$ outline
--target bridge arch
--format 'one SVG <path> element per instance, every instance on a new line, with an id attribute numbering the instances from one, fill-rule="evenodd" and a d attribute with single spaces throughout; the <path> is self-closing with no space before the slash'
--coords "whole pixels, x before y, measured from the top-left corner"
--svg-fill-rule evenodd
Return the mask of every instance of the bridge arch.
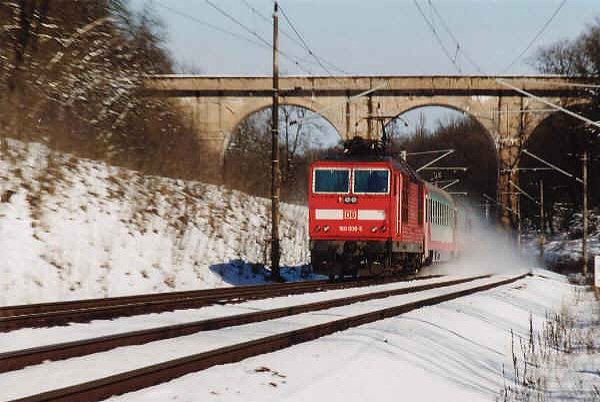
<path id="1" fill-rule="evenodd" d="M 440 149 L 440 143 L 450 145 L 457 150 L 455 155 L 449 157 L 457 163 L 450 163 L 451 166 L 465 166 L 470 169 L 464 173 L 456 172 L 450 176 L 462 180 L 451 190 L 469 191 L 468 197 L 474 201 L 479 201 L 482 196 L 474 192 L 475 189 L 492 197 L 496 196 L 499 186 L 499 170 L 501 162 L 497 143 L 487 127 L 472 113 L 460 107 L 446 103 L 419 102 L 419 104 L 411 105 L 394 116 L 397 116 L 387 123 L 387 127 L 400 119 L 405 120 L 406 129 L 401 131 L 411 134 L 417 131 L 416 116 L 406 116 L 422 109 L 426 117 L 434 112 L 439 120 L 443 108 L 444 110 L 456 112 L 446 117 L 457 120 L 447 120 L 461 125 L 452 125 L 442 130 L 442 135 L 435 140 L 431 135 L 418 140 L 405 137 L 403 142 L 411 151 L 426 151 Z M 411 162 L 421 165 L 432 159 L 423 160 L 416 157 Z M 429 134 L 435 134 L 437 127 L 432 128 L 429 123 Z M 467 137 L 464 141 L 456 140 L 464 133 L 463 137 Z M 435 166 L 445 166 L 444 160 Z M 426 119 L 431 123 L 436 122 L 429 117 Z M 424 178 L 431 179 L 430 175 L 425 174 Z M 466 131 L 460 131 L 461 126 Z M 435 113 L 431 108 L 436 108 Z"/>
<path id="2" fill-rule="evenodd" d="M 331 116 L 319 112 L 319 109 L 315 106 L 314 102 L 308 102 L 298 99 L 288 100 L 284 98 L 280 101 L 279 105 L 283 107 L 287 106 L 300 108 L 309 111 L 314 115 L 305 119 L 312 121 L 316 119 L 321 119 L 328 124 L 329 128 L 337 134 L 340 140 L 344 138 L 340 129 L 336 126 L 336 122 L 332 120 Z M 246 121 L 254 115 L 268 110 L 272 108 L 271 100 L 263 102 L 262 104 L 254 104 L 244 109 L 243 112 L 239 113 L 239 117 L 235 120 L 231 127 L 224 132 L 224 151 L 228 148 L 234 133 L 239 130 L 240 126 Z"/>
<path id="3" fill-rule="evenodd" d="M 584 123 L 560 111 L 555 111 L 545 115 L 530 133 L 524 145 L 528 151 L 572 174 L 577 177 L 582 177 L 582 165 L 581 156 L 585 150 L 592 152 L 600 150 L 600 139 L 595 138 L 593 134 L 581 129 Z M 546 222 L 547 228 L 553 231 L 560 228 L 556 223 L 561 221 L 566 217 L 561 214 L 561 204 L 570 204 L 582 209 L 582 185 L 573 179 L 552 170 L 532 170 L 539 168 L 548 169 L 546 165 L 527 155 L 521 155 L 518 166 L 522 170 L 519 178 L 521 187 L 527 192 L 539 199 L 540 189 L 540 181 L 543 181 Z M 539 221 L 533 217 L 539 213 L 539 206 L 523 199 L 523 216 L 528 219 L 533 226 L 539 227 Z M 589 103 L 580 102 L 569 104 L 568 109 L 595 120 L 592 107 Z M 600 189 L 590 186 L 588 199 L 591 206 L 600 196 Z M 588 165 L 589 177 L 597 177 L 600 173 L 600 167 L 592 163 Z"/>
<path id="4" fill-rule="evenodd" d="M 495 130 L 492 126 L 493 119 L 484 116 L 480 114 L 476 114 L 468 109 L 448 102 L 445 103 L 441 102 L 429 102 L 426 100 L 421 100 L 407 107 L 398 113 L 396 113 L 393 120 L 397 119 L 403 115 L 421 108 L 436 107 L 448 109 L 455 111 L 464 116 L 468 117 L 474 121 L 477 122 L 481 129 L 486 135 L 486 137 L 493 146 L 495 150 L 498 151 L 498 136 L 494 134 Z M 481 121 L 485 119 L 489 120 L 486 125 Z M 496 159 L 499 160 L 499 156 L 496 152 Z"/>

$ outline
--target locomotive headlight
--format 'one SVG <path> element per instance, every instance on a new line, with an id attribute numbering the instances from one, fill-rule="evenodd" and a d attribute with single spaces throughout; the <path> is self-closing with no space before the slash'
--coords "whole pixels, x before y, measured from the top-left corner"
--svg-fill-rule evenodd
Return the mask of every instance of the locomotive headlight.
<path id="1" fill-rule="evenodd" d="M 328 232 L 330 229 L 331 228 L 327 225 L 326 224 L 323 228 L 324 233 L 325 232 Z"/>
<path id="2" fill-rule="evenodd" d="M 386 231 L 386 227 L 387 226 L 383 225 L 380 230 L 382 231 L 380 232 L 385 232 Z"/>
<path id="3" fill-rule="evenodd" d="M 344 198 L 344 203 L 346 203 L 346 204 L 351 202 L 351 197 L 347 196 L 345 197 Z"/>
<path id="4" fill-rule="evenodd" d="M 376 227 L 372 227 L 371 230 L 372 233 L 375 233 L 376 232 L 378 228 Z"/>
<path id="5" fill-rule="evenodd" d="M 351 203 L 353 203 L 353 204 L 357 202 L 357 197 L 353 196 L 352 198 L 351 196 Z"/>
<path id="6" fill-rule="evenodd" d="M 316 231 L 314 232 L 319 232 L 320 230 L 320 226 L 318 225 L 316 225 L 314 229 Z"/>

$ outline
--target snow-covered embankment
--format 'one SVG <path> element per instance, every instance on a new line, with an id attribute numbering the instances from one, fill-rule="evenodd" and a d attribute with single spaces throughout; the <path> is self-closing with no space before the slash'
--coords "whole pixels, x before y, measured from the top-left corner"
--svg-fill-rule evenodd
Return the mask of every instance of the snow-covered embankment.
<path id="1" fill-rule="evenodd" d="M 143 176 L 137 172 L 54 152 L 39 144 L 28 144 L 9 140 L 0 153 L 0 305 L 210 287 L 225 285 L 222 274 L 232 281 L 246 282 L 261 281 L 262 275 L 254 275 L 248 264 L 230 264 L 237 260 L 260 264 L 268 258 L 269 216 L 269 201 L 218 186 L 152 176 Z M 307 261 L 306 208 L 284 204 L 281 208 L 282 265 L 297 266 Z"/>

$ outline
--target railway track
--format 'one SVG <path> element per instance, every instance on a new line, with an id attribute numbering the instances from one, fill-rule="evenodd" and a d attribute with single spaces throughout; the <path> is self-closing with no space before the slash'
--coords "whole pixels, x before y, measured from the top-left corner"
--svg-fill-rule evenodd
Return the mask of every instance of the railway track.
<path id="1" fill-rule="evenodd" d="M 246 358 L 270 352 L 315 339 L 332 333 L 408 312 L 422 307 L 436 304 L 517 281 L 528 274 L 523 274 L 505 278 L 494 278 L 487 275 L 440 282 L 375 292 L 323 301 L 220 318 L 175 326 L 166 327 L 117 335 L 111 339 L 107 337 L 25 350 L 2 355 L 0 362 L 0 366 L 11 365 L 11 370 L 30 364 L 38 363 L 43 359 L 58 359 L 96 352 L 119 346 L 143 343 L 155 340 L 179 336 L 199 331 L 206 331 L 315 311 L 371 300 L 451 286 L 448 291 L 418 300 L 376 309 L 360 314 L 339 318 L 335 316 L 326 322 L 272 335 L 211 350 L 91 381 L 19 399 L 16 401 L 98 401 L 114 395 L 130 392 L 171 380 L 185 374 L 205 369 L 215 365 L 237 362 Z"/>
<path id="2" fill-rule="evenodd" d="M 60 360 L 99 352 L 123 346 L 137 345 L 159 340 L 168 339 L 191 334 L 202 331 L 207 331 L 252 323 L 341 306 L 364 301 L 417 292 L 449 286 L 489 277 L 489 274 L 475 277 L 432 283 L 406 288 L 393 289 L 317 302 L 254 312 L 175 325 L 166 326 L 79 341 L 63 343 L 6 353 L 0 353 L 0 373 L 15 370 L 34 364 L 38 364 L 48 360 Z"/>
<path id="3" fill-rule="evenodd" d="M 112 318 L 195 308 L 216 304 L 228 304 L 267 298 L 290 295 L 389 283 L 407 279 L 420 280 L 436 278 L 442 275 L 432 275 L 420 277 L 392 278 L 370 278 L 354 281 L 331 282 L 326 280 L 322 280 L 266 285 L 256 285 L 177 292 L 138 295 L 121 297 L 13 306 L 0 307 L 0 333 L 25 328 L 64 325 L 71 323 L 86 322 L 96 319 L 112 319 Z"/>

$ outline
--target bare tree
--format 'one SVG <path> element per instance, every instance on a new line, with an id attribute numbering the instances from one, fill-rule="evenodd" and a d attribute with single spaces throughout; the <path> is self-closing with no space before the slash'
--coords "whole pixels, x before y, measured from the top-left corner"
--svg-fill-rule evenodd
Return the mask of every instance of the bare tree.
<path id="1" fill-rule="evenodd" d="M 226 154 L 225 169 L 225 182 L 232 187 L 254 194 L 262 196 L 268 196 L 270 189 L 270 109 L 265 109 L 242 122 L 234 134 Z M 304 108 L 286 105 L 280 108 L 280 144 L 282 187 L 282 196 L 283 200 L 300 202 L 306 198 L 306 167 L 310 160 L 317 155 L 312 151 L 320 146 L 318 139 L 324 132 L 325 128 L 316 115 L 308 113 Z"/>
<path id="2" fill-rule="evenodd" d="M 96 158 L 103 158 L 135 168 L 175 175 L 199 173 L 202 165 L 198 163 L 199 147 L 193 134 L 187 130 L 175 107 L 168 100 L 145 97 L 142 91 L 145 74 L 168 73 L 173 71 L 173 63 L 164 47 L 165 34 L 160 21 L 149 6 L 136 13 L 131 12 L 121 0 L 74 1 L 62 0 L 14 0 L 0 3 L 0 43 L 7 46 L 0 47 L 0 130 L 10 135 L 41 140 L 48 138 L 50 146 Z"/>

